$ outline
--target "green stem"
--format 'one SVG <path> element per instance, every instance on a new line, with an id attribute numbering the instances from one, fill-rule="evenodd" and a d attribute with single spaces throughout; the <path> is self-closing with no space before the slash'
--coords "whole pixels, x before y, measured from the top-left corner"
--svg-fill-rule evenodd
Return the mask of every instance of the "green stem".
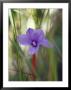
<path id="1" fill-rule="evenodd" d="M 16 38 L 17 34 L 16 35 L 17 31 L 16 33 L 16 28 L 15 24 L 14 15 L 12 11 L 10 12 L 12 12 L 12 16 L 13 22 L 14 27 L 13 27 L 15 31 L 15 34 L 13 31 L 14 35 L 14 38 Z"/>

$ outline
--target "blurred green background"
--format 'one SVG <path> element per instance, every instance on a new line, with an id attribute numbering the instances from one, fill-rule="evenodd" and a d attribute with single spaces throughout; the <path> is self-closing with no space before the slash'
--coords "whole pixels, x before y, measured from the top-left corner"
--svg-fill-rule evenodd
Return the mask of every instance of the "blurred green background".
<path id="1" fill-rule="evenodd" d="M 62 9 L 34 9 L 28 8 L 26 9 L 9 9 L 8 16 L 9 23 L 8 40 L 8 52 L 9 50 L 8 57 L 8 66 L 9 80 L 12 81 L 32 81 L 32 77 L 31 70 L 32 67 L 31 62 L 32 57 L 28 54 L 28 48 L 27 46 L 23 46 L 19 45 L 16 39 L 17 36 L 21 34 L 26 34 L 26 32 L 29 27 L 35 29 L 42 29 L 44 33 L 46 38 L 54 45 L 54 48 L 49 48 L 41 47 L 37 55 L 37 66 L 35 71 L 36 77 L 36 81 L 61 81 L 62 79 Z"/>

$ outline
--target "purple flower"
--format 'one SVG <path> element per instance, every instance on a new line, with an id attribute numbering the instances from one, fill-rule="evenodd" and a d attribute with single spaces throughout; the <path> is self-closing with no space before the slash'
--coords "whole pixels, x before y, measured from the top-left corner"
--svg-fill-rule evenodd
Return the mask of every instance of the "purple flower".
<path id="1" fill-rule="evenodd" d="M 37 52 L 39 48 L 40 45 L 41 47 L 41 45 L 45 47 L 51 48 L 52 46 L 52 45 L 44 36 L 44 35 L 43 31 L 39 29 L 35 30 L 34 30 L 31 28 L 29 28 L 24 36 L 24 34 L 18 36 L 17 39 L 18 42 L 23 45 L 29 45 L 30 46 L 29 51 L 30 54 L 34 54 L 37 53 Z"/>

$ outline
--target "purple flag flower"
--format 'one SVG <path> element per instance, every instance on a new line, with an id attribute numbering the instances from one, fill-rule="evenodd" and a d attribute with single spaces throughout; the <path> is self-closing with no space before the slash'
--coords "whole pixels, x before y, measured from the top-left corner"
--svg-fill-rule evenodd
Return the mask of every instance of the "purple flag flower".
<path id="1" fill-rule="evenodd" d="M 41 45 L 48 48 L 52 48 L 52 44 L 46 39 L 42 30 L 39 29 L 35 30 L 31 29 L 33 28 L 29 28 L 24 36 L 24 34 L 18 36 L 17 39 L 18 42 L 23 45 L 29 45 L 30 46 L 29 51 L 30 54 L 34 54 L 37 53 L 37 52 L 39 48 L 40 45 L 41 47 Z"/>

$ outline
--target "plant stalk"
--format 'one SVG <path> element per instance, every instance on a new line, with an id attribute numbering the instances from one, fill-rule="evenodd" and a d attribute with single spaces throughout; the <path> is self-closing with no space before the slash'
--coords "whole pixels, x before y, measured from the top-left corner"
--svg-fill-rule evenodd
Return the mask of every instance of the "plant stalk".
<path id="1" fill-rule="evenodd" d="M 32 80 L 36 80 L 35 69 L 36 71 L 36 55 L 34 55 L 36 54 L 32 55 Z"/>

